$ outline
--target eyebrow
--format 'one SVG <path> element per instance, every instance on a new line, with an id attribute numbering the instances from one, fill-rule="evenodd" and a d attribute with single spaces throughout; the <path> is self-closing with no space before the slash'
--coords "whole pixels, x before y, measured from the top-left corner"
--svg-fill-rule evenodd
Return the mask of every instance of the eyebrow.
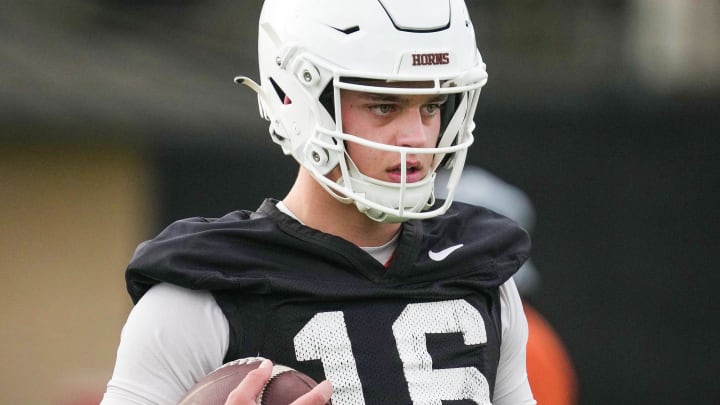
<path id="1" fill-rule="evenodd" d="M 370 101 L 381 102 L 402 102 L 403 98 L 401 95 L 393 94 L 371 93 L 367 92 L 360 92 L 360 97 Z M 448 99 L 448 95 L 441 94 L 433 97 L 429 99 L 427 103 L 444 103 Z"/>
<path id="2" fill-rule="evenodd" d="M 359 94 L 361 98 L 367 99 L 373 101 L 381 101 L 396 102 L 400 101 L 401 97 L 399 95 L 391 94 L 369 93 L 364 92 L 360 92 Z"/>

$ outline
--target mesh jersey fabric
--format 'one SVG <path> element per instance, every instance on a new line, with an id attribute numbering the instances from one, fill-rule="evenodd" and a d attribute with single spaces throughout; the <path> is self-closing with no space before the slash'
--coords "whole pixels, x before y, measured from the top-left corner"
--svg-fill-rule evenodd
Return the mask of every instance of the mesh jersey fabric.
<path id="1" fill-rule="evenodd" d="M 410 403 L 412 399 L 432 391 L 446 399 L 476 395 L 492 397 L 500 343 L 500 316 L 497 290 L 527 258 L 530 242 L 525 232 L 510 220 L 482 208 L 457 203 L 442 218 L 404 223 L 393 260 L 387 269 L 361 249 L 341 239 L 304 226 L 276 209 L 274 200 L 266 200 L 257 212 L 237 211 L 217 219 L 194 218 L 175 222 L 154 239 L 140 245 L 127 270 L 128 289 L 135 302 L 157 282 L 168 282 L 188 288 L 211 291 L 230 323 L 230 347 L 226 359 L 262 355 L 310 374 L 315 379 L 331 378 L 337 392 L 350 403 L 354 397 L 373 404 Z M 434 381 L 461 381 L 447 388 L 441 383 L 431 391 L 426 385 Z M 441 252 L 451 246 L 457 249 L 444 256 L 432 258 L 428 252 Z"/>

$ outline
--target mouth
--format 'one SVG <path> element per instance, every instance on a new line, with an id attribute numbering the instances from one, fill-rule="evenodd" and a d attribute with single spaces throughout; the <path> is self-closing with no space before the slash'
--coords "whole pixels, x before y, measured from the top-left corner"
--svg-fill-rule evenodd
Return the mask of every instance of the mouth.
<path id="1" fill-rule="evenodd" d="M 408 161 L 406 164 L 406 183 L 411 183 L 419 181 L 425 176 L 422 166 L 419 162 L 413 161 Z M 401 164 L 399 164 L 387 170 L 387 174 L 390 181 L 398 183 L 402 182 L 402 169 Z"/>

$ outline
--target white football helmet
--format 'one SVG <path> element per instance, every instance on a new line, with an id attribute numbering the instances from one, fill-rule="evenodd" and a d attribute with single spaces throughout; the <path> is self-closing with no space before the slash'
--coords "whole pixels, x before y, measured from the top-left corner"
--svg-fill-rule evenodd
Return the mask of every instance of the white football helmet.
<path id="1" fill-rule="evenodd" d="M 487 80 L 485 66 L 476 46 L 474 30 L 463 0 L 265 0 L 259 23 L 259 55 L 260 85 L 246 77 L 236 77 L 236 82 L 247 85 L 257 92 L 261 116 L 270 122 L 269 128 L 272 139 L 281 146 L 285 154 L 291 154 L 332 196 L 345 203 L 354 203 L 360 211 L 377 221 L 398 222 L 413 218 L 427 218 L 444 213 L 449 207 L 466 158 L 467 151 L 472 142 L 473 118 L 480 90 Z M 441 112 L 443 122 L 437 146 L 432 148 L 416 148 L 372 142 L 344 131 L 340 111 L 341 89 L 384 94 L 447 94 L 448 99 Z M 400 154 L 402 180 L 398 183 L 378 180 L 362 174 L 345 151 L 347 141 Z M 420 182 L 406 182 L 406 156 L 412 154 L 434 154 L 432 171 Z M 430 210 L 435 202 L 433 190 L 436 169 L 442 165 L 452 169 L 445 204 Z M 403 82 L 427 82 L 422 88 L 397 85 Z M 328 175 L 336 167 L 340 168 L 341 178 L 331 179 Z"/>

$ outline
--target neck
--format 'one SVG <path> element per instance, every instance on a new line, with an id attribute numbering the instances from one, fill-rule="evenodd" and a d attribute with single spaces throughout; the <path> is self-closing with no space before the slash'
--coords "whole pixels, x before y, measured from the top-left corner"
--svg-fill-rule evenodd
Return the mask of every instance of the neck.
<path id="1" fill-rule="evenodd" d="M 345 204 L 339 201 L 329 194 L 304 168 L 300 168 L 298 176 L 293 186 L 283 201 L 286 205 L 305 225 L 323 232 L 343 238 L 358 246 L 365 247 L 379 246 L 389 242 L 398 231 L 401 225 L 397 224 L 380 223 L 369 218 L 358 210 L 354 204 Z"/>

